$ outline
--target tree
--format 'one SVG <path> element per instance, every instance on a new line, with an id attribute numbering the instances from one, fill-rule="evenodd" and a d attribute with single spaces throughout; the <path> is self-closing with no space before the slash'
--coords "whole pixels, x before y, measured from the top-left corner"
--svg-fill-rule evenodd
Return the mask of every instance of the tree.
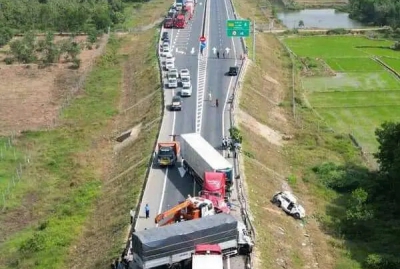
<path id="1" fill-rule="evenodd" d="M 48 64 L 56 62 L 59 60 L 60 53 L 60 49 L 54 42 L 54 35 L 52 32 L 48 32 L 45 39 L 38 42 L 38 47 L 37 51 L 42 52 L 42 57 L 41 59 L 44 64 Z"/>
<path id="2" fill-rule="evenodd" d="M 4 46 L 6 44 L 12 39 L 13 35 L 12 30 L 8 27 L 1 27 L 0 30 L 0 46 Z"/>
<path id="3" fill-rule="evenodd" d="M 384 197 L 388 204 L 388 205 L 395 206 L 395 211 L 400 212 L 399 206 L 400 204 L 400 195 L 397 194 L 400 192 L 400 123 L 384 122 L 375 132 L 379 145 L 378 152 L 374 154 L 379 164 L 379 172 L 380 176 L 378 179 L 377 187 L 385 190 Z"/>
<path id="4" fill-rule="evenodd" d="M 380 26 L 390 26 L 395 29 L 400 27 L 400 1 L 396 0 L 349 0 L 349 5 L 350 17 L 365 23 L 368 23 Z"/>
<path id="5" fill-rule="evenodd" d="M 31 63 L 35 61 L 36 57 L 35 53 L 36 47 L 36 38 L 33 32 L 28 32 L 22 39 L 16 40 L 10 44 L 10 47 L 12 55 L 20 62 L 25 63 Z"/>
<path id="6" fill-rule="evenodd" d="M 301 28 L 305 26 L 304 23 L 303 19 L 302 21 L 301 19 L 298 24 L 298 27 Z"/>

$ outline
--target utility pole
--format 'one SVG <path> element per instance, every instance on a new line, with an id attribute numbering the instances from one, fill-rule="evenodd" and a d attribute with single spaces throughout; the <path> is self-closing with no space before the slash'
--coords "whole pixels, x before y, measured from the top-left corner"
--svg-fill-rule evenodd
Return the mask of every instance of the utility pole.
<path id="1" fill-rule="evenodd" d="M 253 62 L 255 62 L 255 56 L 256 40 L 256 31 L 255 24 L 255 20 L 253 20 Z"/>

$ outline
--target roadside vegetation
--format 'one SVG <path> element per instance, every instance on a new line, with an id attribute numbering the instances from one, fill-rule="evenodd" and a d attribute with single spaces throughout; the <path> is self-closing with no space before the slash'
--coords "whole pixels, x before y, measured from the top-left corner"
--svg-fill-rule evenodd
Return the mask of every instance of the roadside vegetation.
<path id="1" fill-rule="evenodd" d="M 399 203 L 395 193 L 399 191 L 396 172 L 397 145 L 399 125 L 394 123 L 383 124 L 385 120 L 400 121 L 396 113 L 372 111 L 386 105 L 389 112 L 397 109 L 396 96 L 399 82 L 397 78 L 371 58 L 376 57 L 396 70 L 398 52 L 392 49 L 393 41 L 375 41 L 360 37 L 291 37 L 284 40 L 295 53 L 292 61 L 288 52 L 276 36 L 258 33 L 256 47 L 256 62 L 250 65 L 241 91 L 240 106 L 236 113 L 243 142 L 244 169 L 251 209 L 257 233 L 257 253 L 255 262 L 256 268 L 293 268 L 356 269 L 399 268 L 398 254 L 400 235 L 397 230 L 399 219 L 397 210 Z M 276 191 L 289 190 L 300 198 L 300 203 L 305 207 L 307 216 L 303 221 L 296 221 L 268 202 Z M 323 112 L 327 109 L 317 107 L 318 102 L 339 106 L 350 104 L 362 106 L 377 102 L 375 106 L 349 117 L 348 129 L 337 128 Z M 378 152 L 375 156 L 379 166 L 378 170 L 371 167 L 349 136 L 349 130 L 369 127 L 367 134 L 359 139 L 367 139 L 366 143 L 372 145 L 370 153 Z M 237 11 L 243 17 L 257 16 L 255 12 L 249 12 L 257 7 L 257 1 L 245 1 L 235 0 Z M 334 83 L 334 73 L 341 73 L 339 79 L 350 79 L 352 83 Z M 313 99 L 312 95 L 325 93 L 339 99 L 324 97 Z M 364 99 L 355 99 L 352 95 L 367 94 Z M 340 118 L 341 113 L 335 112 L 330 114 Z M 335 120 L 344 124 L 345 118 Z M 295 75 L 292 82 L 292 69 Z"/>
<path id="2" fill-rule="evenodd" d="M 31 161 L 18 183 L 14 186 L 0 210 L 0 268 L 105 268 L 110 262 L 121 254 L 129 229 L 129 210 L 135 206 L 139 197 L 161 118 L 161 96 L 158 65 L 155 49 L 158 41 L 158 30 L 151 27 L 148 30 L 131 34 L 112 34 L 104 53 L 96 62 L 84 85 L 76 94 L 68 107 L 64 108 L 55 126 L 43 130 L 23 131 L 11 141 L 8 137 L 0 138 L 0 145 L 11 143 L 13 148 L 5 147 L 1 154 L 0 167 L 4 168 L 0 176 L 0 190 L 4 190 L 16 168 L 13 164 L 24 158 L 23 151 L 29 148 Z M 132 136 L 121 143 L 115 141 L 116 137 L 128 130 L 132 130 Z M 141 9 L 147 14 L 154 5 L 141 4 Z M 57 1 L 57 4 L 71 3 L 71 8 L 76 7 L 74 1 Z M 3 2 L 11 7 L 20 1 Z M 41 6 L 56 1 L 39 1 Z M 156 12 L 167 8 L 160 3 Z M 80 1 L 84 5 L 91 5 L 92 1 Z M 39 43 L 39 39 L 28 33 L 32 39 Z M 28 5 L 37 1 L 21 1 Z M 50 30 L 50 26 L 36 29 Z M 65 29 L 71 31 L 80 29 Z"/>
<path id="3" fill-rule="evenodd" d="M 379 26 L 389 26 L 396 30 L 400 27 L 400 2 L 396 0 L 382 0 L 378 1 L 370 0 L 349 0 L 349 9 L 350 17 L 357 20 L 361 21 L 361 22 Z"/>

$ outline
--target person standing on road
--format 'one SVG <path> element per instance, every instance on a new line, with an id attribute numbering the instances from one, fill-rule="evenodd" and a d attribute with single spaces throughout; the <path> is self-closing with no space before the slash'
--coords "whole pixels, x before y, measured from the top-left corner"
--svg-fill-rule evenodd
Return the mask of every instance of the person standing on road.
<path id="1" fill-rule="evenodd" d="M 218 108 L 219 102 L 217 98 L 215 103 L 217 108 Z"/>
<path id="2" fill-rule="evenodd" d="M 217 58 L 219 58 L 220 54 L 218 50 L 217 52 L 216 55 L 217 53 Z"/>
<path id="3" fill-rule="evenodd" d="M 133 221 L 135 214 L 134 208 L 131 208 L 130 213 L 130 223 L 133 224 Z"/>
<path id="4" fill-rule="evenodd" d="M 223 58 L 225 58 L 225 52 L 223 52 Z"/>
<path id="5" fill-rule="evenodd" d="M 149 218 L 150 210 L 149 206 L 150 205 L 146 204 L 145 209 L 146 219 Z"/>

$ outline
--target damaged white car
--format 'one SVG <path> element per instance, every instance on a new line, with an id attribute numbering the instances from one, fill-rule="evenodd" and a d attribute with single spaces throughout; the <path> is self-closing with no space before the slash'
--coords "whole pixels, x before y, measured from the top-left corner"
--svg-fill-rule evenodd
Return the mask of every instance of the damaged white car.
<path id="1" fill-rule="evenodd" d="M 302 206 L 297 203 L 297 199 L 291 192 L 287 191 L 280 191 L 282 192 L 277 192 L 273 197 L 271 201 L 274 205 L 275 204 L 288 214 L 292 216 L 297 219 L 301 219 L 305 217 L 305 210 Z"/>

